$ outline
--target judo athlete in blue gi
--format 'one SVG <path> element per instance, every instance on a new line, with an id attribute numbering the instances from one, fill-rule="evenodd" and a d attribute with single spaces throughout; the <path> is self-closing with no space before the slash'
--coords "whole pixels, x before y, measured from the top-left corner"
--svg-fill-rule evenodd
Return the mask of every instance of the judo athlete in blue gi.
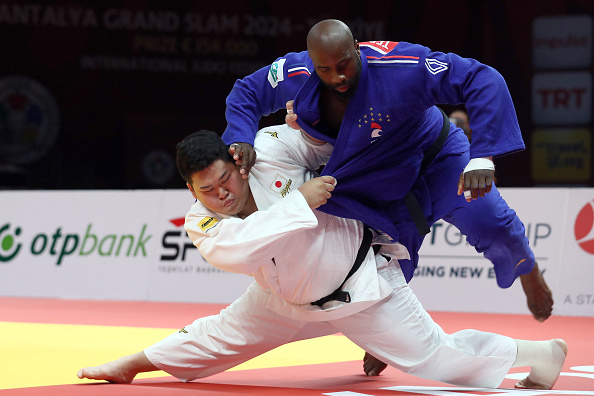
<path id="1" fill-rule="evenodd" d="M 227 128 L 223 136 L 226 143 L 241 143 L 232 147 L 238 156 L 244 154 L 243 171 L 248 170 L 253 156 L 250 150 L 260 117 L 284 108 L 287 102 L 294 99 L 294 112 L 300 128 L 312 137 L 334 144 L 334 150 L 322 174 L 333 175 L 339 182 L 333 198 L 321 210 L 334 215 L 358 219 L 406 245 L 413 256 L 411 261 L 401 264 L 407 280 L 412 279 L 418 260 L 418 250 L 431 224 L 442 218 L 459 228 L 476 250 L 493 262 L 498 285 L 507 289 L 520 274 L 527 297 L 529 307 L 536 319 L 543 321 L 551 315 L 553 302 L 552 295 L 539 271 L 526 237 L 523 224 L 492 184 L 494 168 L 491 158 L 525 149 L 511 97 L 503 78 L 497 71 L 472 59 L 465 59 L 451 53 L 432 52 L 423 46 L 401 42 L 356 42 L 346 24 L 336 20 L 326 20 L 315 25 L 308 34 L 308 51 L 288 54 L 236 83 L 227 99 Z M 465 103 L 472 120 L 473 139 L 470 145 L 462 130 L 453 125 L 435 105 Z M 460 180 L 458 195 L 453 191 Z"/>
<path id="2" fill-rule="evenodd" d="M 227 144 L 236 143 L 230 149 L 242 163 L 242 171 L 247 172 L 254 155 L 250 150 L 261 117 L 281 109 L 293 99 L 297 125 L 314 138 L 331 143 L 335 148 L 322 174 L 334 176 L 339 182 L 333 196 L 320 210 L 333 215 L 358 219 L 405 245 L 411 254 L 411 260 L 400 262 L 406 279 L 411 280 L 418 261 L 418 251 L 432 224 L 441 218 L 456 226 L 474 248 L 493 263 L 498 285 L 506 289 L 520 276 L 530 309 L 537 320 L 544 321 L 551 315 L 553 303 L 552 295 L 539 270 L 525 234 L 524 226 L 493 185 L 494 169 L 492 158 L 525 149 L 512 100 L 503 77 L 491 67 L 450 53 L 433 52 L 424 46 L 401 42 L 380 41 L 361 43 L 354 40 L 347 25 L 338 20 L 325 20 L 312 27 L 307 38 L 308 51 L 287 54 L 266 67 L 236 82 L 227 100 L 226 116 L 228 125 L 223 137 Z M 436 104 L 455 104 L 464 103 L 471 119 L 473 134 L 471 145 L 461 129 L 450 123 Z"/>

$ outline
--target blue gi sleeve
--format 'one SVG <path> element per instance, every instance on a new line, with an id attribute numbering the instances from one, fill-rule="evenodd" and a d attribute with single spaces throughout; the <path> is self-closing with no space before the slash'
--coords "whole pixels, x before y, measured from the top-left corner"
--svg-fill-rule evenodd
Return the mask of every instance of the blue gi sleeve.
<path id="1" fill-rule="evenodd" d="M 422 69 L 425 77 L 420 80 L 424 82 L 423 90 L 425 97 L 426 105 L 443 104 L 465 104 L 470 118 L 470 126 L 473 132 L 470 153 L 471 158 L 506 155 L 521 150 L 525 148 L 512 99 L 506 83 L 502 75 L 493 68 L 470 58 L 464 58 L 452 53 L 431 52 L 427 49 L 426 55 L 419 60 L 425 65 Z"/>
<path id="2" fill-rule="evenodd" d="M 227 127 L 222 137 L 226 144 L 241 142 L 253 144 L 255 136 L 257 132 L 260 118 L 284 108 L 288 100 L 294 99 L 295 95 L 312 70 L 311 64 L 307 51 L 297 53 L 290 53 L 276 60 L 272 65 L 265 67 L 242 79 L 237 80 L 226 100 L 226 113 Z"/>

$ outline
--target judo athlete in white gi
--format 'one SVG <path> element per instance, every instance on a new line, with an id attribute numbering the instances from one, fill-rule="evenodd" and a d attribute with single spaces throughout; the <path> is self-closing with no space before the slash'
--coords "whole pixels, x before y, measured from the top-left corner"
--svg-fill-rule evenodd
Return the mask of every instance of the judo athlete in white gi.
<path id="1" fill-rule="evenodd" d="M 328 143 L 319 145 L 286 125 L 262 129 L 255 138 L 257 160 L 247 180 L 242 177 L 227 147 L 215 132 L 197 131 L 178 144 L 177 165 L 196 201 L 187 215 L 185 226 L 190 237 L 208 262 L 219 269 L 253 276 L 255 281 L 241 297 L 217 315 L 201 318 L 141 352 L 100 366 L 81 369 L 77 377 L 129 383 L 138 372 L 163 370 L 183 381 L 189 381 L 219 373 L 286 343 L 340 332 L 362 348 L 400 370 L 421 377 L 463 386 L 498 387 L 512 366 L 532 366 L 529 376 L 518 384 L 523 387 L 549 389 L 557 379 L 566 356 L 567 346 L 563 340 L 525 341 L 474 330 L 465 330 L 448 335 L 432 320 L 411 291 L 398 264 L 398 259 L 410 257 L 403 246 L 368 230 L 357 220 L 336 217 L 314 210 L 329 199 L 337 181 L 332 176 L 316 177 L 314 170 L 327 159 L 332 148 Z M 311 304 L 339 290 L 325 303 Z M 357 261 L 361 266 L 349 277 L 349 273 Z"/>

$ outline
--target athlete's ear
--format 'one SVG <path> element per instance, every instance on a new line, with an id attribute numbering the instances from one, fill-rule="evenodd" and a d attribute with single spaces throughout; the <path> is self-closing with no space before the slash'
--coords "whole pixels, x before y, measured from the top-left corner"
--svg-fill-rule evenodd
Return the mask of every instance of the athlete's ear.
<path id="1" fill-rule="evenodd" d="M 194 199 L 198 199 L 194 190 L 191 184 L 187 182 L 186 184 L 192 195 Z"/>
<path id="2" fill-rule="evenodd" d="M 360 50 L 358 41 L 355 39 L 354 41 L 355 49 L 359 56 L 360 56 Z"/>

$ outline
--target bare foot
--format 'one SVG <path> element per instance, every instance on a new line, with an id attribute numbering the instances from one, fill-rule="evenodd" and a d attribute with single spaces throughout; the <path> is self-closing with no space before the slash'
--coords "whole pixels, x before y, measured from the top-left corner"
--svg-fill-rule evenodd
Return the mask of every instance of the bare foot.
<path id="1" fill-rule="evenodd" d="M 139 372 L 136 363 L 137 355 L 131 355 L 129 356 L 125 356 L 114 361 L 97 366 L 84 368 L 78 371 L 77 376 L 82 379 L 84 378 L 96 380 L 104 380 L 113 383 L 131 383 L 134 378 Z"/>
<path id="2" fill-rule="evenodd" d="M 567 345 L 565 341 L 561 339 L 550 340 L 552 352 L 550 362 L 544 362 L 545 364 L 539 369 L 532 368 L 529 376 L 515 384 L 515 387 L 521 389 L 526 389 L 547 390 L 552 389 L 559 376 L 568 351 Z M 529 377 L 531 376 L 536 379 L 534 381 Z"/>
<path id="3" fill-rule="evenodd" d="M 363 359 L 364 367 L 364 371 L 366 375 L 371 376 L 378 376 L 388 365 L 379 360 L 372 355 L 366 352 Z"/>
<path id="4" fill-rule="evenodd" d="M 546 283 L 540 271 L 537 263 L 535 262 L 534 268 L 530 273 L 520 276 L 521 283 L 526 296 L 529 309 L 537 321 L 543 322 L 551 316 L 554 302 L 553 300 L 552 293 Z"/>

